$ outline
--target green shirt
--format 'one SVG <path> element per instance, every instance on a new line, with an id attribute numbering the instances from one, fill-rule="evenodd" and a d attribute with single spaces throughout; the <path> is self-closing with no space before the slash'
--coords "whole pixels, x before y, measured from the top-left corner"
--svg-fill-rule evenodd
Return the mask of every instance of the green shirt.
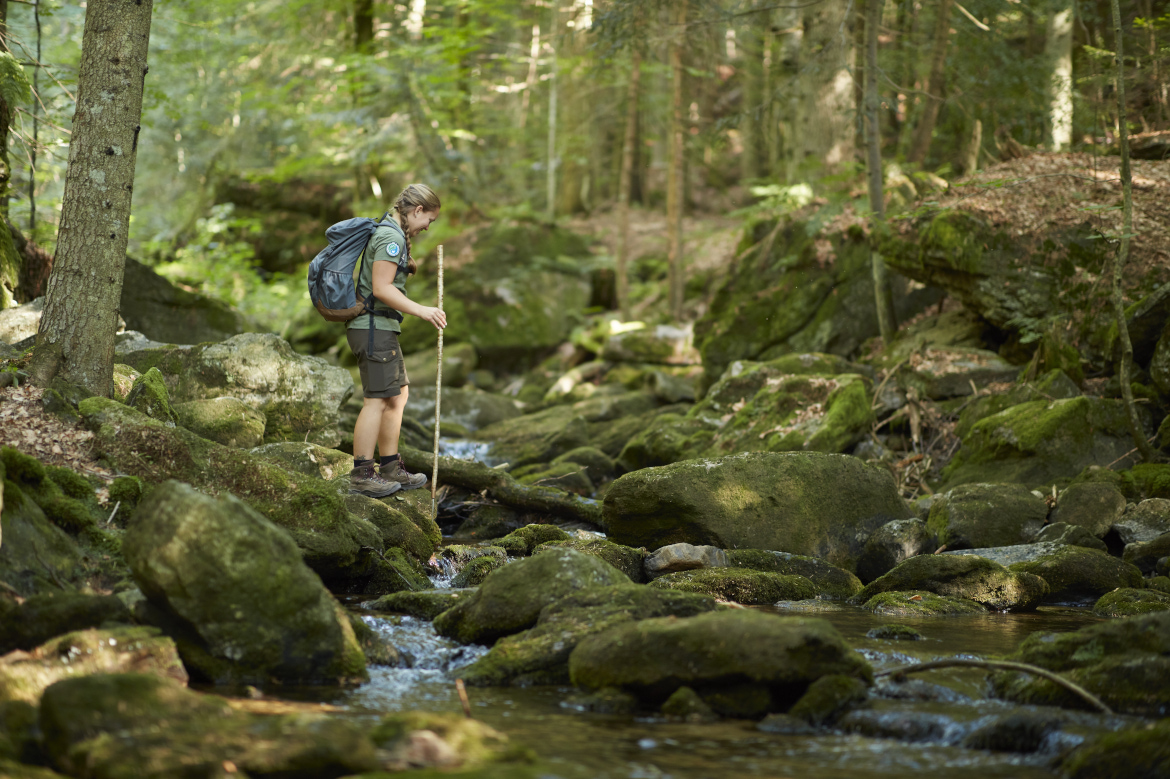
<path id="1" fill-rule="evenodd" d="M 406 295 L 405 285 L 408 274 L 407 268 L 409 257 L 405 236 L 396 219 L 389 217 L 380 224 L 371 237 L 365 250 L 364 262 L 359 263 L 360 271 L 357 283 L 358 297 L 363 300 L 372 293 L 373 262 L 383 261 L 395 263 L 398 268 L 393 284 Z M 400 323 L 395 319 L 383 316 L 373 316 L 375 329 L 401 332 Z M 352 319 L 346 326 L 350 329 L 369 329 L 370 314 L 364 314 Z M 385 311 L 393 310 L 388 306 L 375 298 L 374 310 Z"/>

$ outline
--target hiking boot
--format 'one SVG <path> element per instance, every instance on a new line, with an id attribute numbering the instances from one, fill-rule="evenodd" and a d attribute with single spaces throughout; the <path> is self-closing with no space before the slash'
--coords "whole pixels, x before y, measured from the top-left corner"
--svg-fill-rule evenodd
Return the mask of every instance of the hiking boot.
<path id="1" fill-rule="evenodd" d="M 388 497 L 403 487 L 398 481 L 389 480 L 383 477 L 373 463 L 359 467 L 355 467 L 350 474 L 350 493 L 363 495 L 374 498 Z"/>
<path id="2" fill-rule="evenodd" d="M 427 475 L 410 473 L 403 467 L 401 459 L 397 459 L 380 467 L 379 471 L 382 478 L 398 485 L 404 490 L 418 489 L 427 483 Z"/>

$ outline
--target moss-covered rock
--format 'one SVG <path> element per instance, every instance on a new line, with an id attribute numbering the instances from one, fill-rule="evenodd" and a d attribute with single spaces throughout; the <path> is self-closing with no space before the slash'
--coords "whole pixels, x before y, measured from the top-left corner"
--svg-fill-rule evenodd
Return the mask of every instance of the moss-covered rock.
<path id="1" fill-rule="evenodd" d="M 666 465 L 694 457 L 704 450 L 714 435 L 714 426 L 701 420 L 675 413 L 665 413 L 655 417 L 630 437 L 621 449 L 615 461 L 623 472 L 631 472 L 646 468 Z"/>
<path id="2" fill-rule="evenodd" d="M 141 375 L 141 373 L 130 366 L 118 363 L 115 363 L 113 373 L 113 399 L 124 402 L 132 389 L 134 384 Z"/>
<path id="3" fill-rule="evenodd" d="M 1103 537 L 1114 523 L 1120 518 L 1126 507 L 1126 498 L 1114 484 L 1100 482 L 1074 483 L 1059 494 L 1056 506 L 1051 513 L 1050 518 L 1051 523 L 1063 523 L 1080 527 L 1098 538 Z"/>
<path id="4" fill-rule="evenodd" d="M 441 411 L 442 425 L 455 424 L 472 433 L 496 423 L 520 417 L 521 411 L 511 398 L 470 387 L 460 388 L 447 386 L 445 375 Z M 417 420 L 428 430 L 433 431 L 435 406 L 435 386 L 417 386 L 412 373 L 410 399 L 404 413 Z"/>
<path id="5" fill-rule="evenodd" d="M 668 718 L 690 722 L 704 722 L 717 719 L 717 715 L 702 699 L 694 689 L 684 686 L 679 688 L 666 699 L 660 708 L 660 713 Z"/>
<path id="6" fill-rule="evenodd" d="M 1030 635 L 1009 658 L 1036 665 L 1058 673 L 1088 690 L 1117 712 L 1164 718 L 1170 710 L 1170 612 L 1162 611 L 1107 621 L 1085 627 L 1073 632 Z M 1085 709 L 1092 707 L 1084 699 L 1049 681 L 1017 672 L 1002 672 L 991 675 L 992 691 L 996 696 L 1018 703 Z"/>
<path id="7" fill-rule="evenodd" d="M 399 613 L 431 620 L 457 603 L 473 594 L 475 589 L 438 589 L 415 592 L 407 591 L 387 594 L 373 601 L 363 603 L 362 607 L 374 611 Z"/>
<path id="8" fill-rule="evenodd" d="M 76 542 L 66 533 L 48 520 L 42 510 L 15 481 L 5 480 L 3 494 L 3 508 L 0 514 L 0 579 L 23 595 L 61 589 L 62 584 L 71 581 L 78 572 L 82 559 L 82 553 Z"/>
<path id="9" fill-rule="evenodd" d="M 868 686 L 866 682 L 853 676 L 837 674 L 830 674 L 819 678 L 813 682 L 803 696 L 796 702 L 788 713 L 814 727 L 829 727 L 843 714 L 851 708 L 866 702 L 868 697 Z"/>
<path id="10" fill-rule="evenodd" d="M 290 471 L 331 481 L 349 473 L 353 466 L 351 454 L 337 450 L 308 443 L 291 441 L 266 444 L 249 449 L 249 453 L 275 463 Z"/>
<path id="11" fill-rule="evenodd" d="M 453 535 L 455 539 L 471 541 L 489 540 L 504 537 L 523 525 L 520 513 L 514 509 L 498 504 L 481 504 L 473 508 L 467 519 L 458 527 Z"/>
<path id="12" fill-rule="evenodd" d="M 482 556 L 469 561 L 452 580 L 452 586 L 458 588 L 466 588 L 478 586 L 494 571 L 506 564 L 506 560 L 491 556 Z"/>
<path id="13" fill-rule="evenodd" d="M 437 632 L 465 643 L 491 643 L 504 636 L 521 631 L 535 624 L 542 609 L 549 604 L 578 590 L 629 583 L 627 576 L 598 558 L 568 548 L 539 555 L 510 564 L 492 573 L 472 597 L 462 600 L 434 620 Z"/>
<path id="14" fill-rule="evenodd" d="M 866 638 L 885 640 L 908 640 L 912 641 L 923 640 L 926 638 L 921 632 L 909 626 L 895 623 L 881 625 L 866 632 Z"/>
<path id="15" fill-rule="evenodd" d="M 68 633 L 54 638 L 23 655 L 15 655 L 0 666 L 0 700 L 18 700 L 36 704 L 47 687 L 62 679 L 97 674 L 130 672 L 154 675 L 184 684 L 188 677 L 172 640 L 153 627 L 116 627 L 109 629 L 91 629 Z"/>
<path id="16" fill-rule="evenodd" d="M 93 487 L 83 478 L 71 469 L 43 464 L 39 461 L 10 447 L 0 447 L 0 462 L 4 462 L 7 478 L 19 484 L 21 490 L 39 506 L 49 520 L 61 528 L 75 534 L 84 533 L 92 540 L 100 540 L 103 536 L 98 526 L 107 516 L 97 502 Z"/>
<path id="17" fill-rule="evenodd" d="M 729 548 L 762 548 L 820 557 L 847 570 L 852 569 L 866 535 L 887 522 L 912 516 L 888 472 L 849 456 L 811 453 L 748 453 L 712 460 L 691 460 L 627 474 L 615 481 L 604 497 L 603 518 L 612 541 L 629 546 L 653 548 L 680 542 Z"/>
<path id="18" fill-rule="evenodd" d="M 938 539 L 927 527 L 927 523 L 919 518 L 895 520 L 880 527 L 868 537 L 856 565 L 857 575 L 860 580 L 867 583 L 883 575 L 905 560 L 920 554 L 929 553 L 938 547 Z"/>
<path id="19" fill-rule="evenodd" d="M 601 358 L 612 362 L 663 364 L 670 365 L 691 365 L 700 363 L 700 357 L 694 346 L 693 328 L 689 322 L 680 326 L 661 324 L 654 327 L 633 330 L 610 336 L 607 340 L 601 354 Z"/>
<path id="20" fill-rule="evenodd" d="M 138 504 L 145 493 L 145 486 L 140 478 L 132 476 L 120 476 L 115 478 L 108 488 L 109 499 L 126 511 L 128 515 Z"/>
<path id="21" fill-rule="evenodd" d="M 1024 403 L 986 418 L 975 424 L 964 438 L 959 451 L 942 475 L 949 485 L 998 482 L 1042 486 L 1074 478 L 1090 465 L 1107 466 L 1125 456 L 1133 447 L 1126 414 L 1120 400 L 1085 397 Z"/>
<path id="22" fill-rule="evenodd" d="M 746 685 L 764 693 L 755 715 L 789 709 L 817 678 L 835 673 L 870 681 L 872 673 L 867 663 L 847 645 L 834 628 L 825 620 L 797 617 L 779 617 L 749 610 L 719 611 L 688 618 L 658 618 L 629 623 L 585 639 L 574 649 L 569 662 L 571 682 L 585 688 L 619 687 L 633 693 L 646 703 L 658 706 L 681 686 L 693 687 L 714 710 L 721 711 L 723 698 L 732 686 Z"/>
<path id="23" fill-rule="evenodd" d="M 524 556 L 531 555 L 538 545 L 545 543 L 571 540 L 570 536 L 564 531 L 555 525 L 543 524 L 531 524 L 520 528 L 498 540 L 495 544 L 505 550 L 509 555 L 518 556 Z"/>
<path id="24" fill-rule="evenodd" d="M 150 417 L 173 425 L 179 422 L 172 408 L 164 378 L 160 371 L 156 367 L 152 367 L 138 377 L 126 399 L 127 405 Z"/>
<path id="25" fill-rule="evenodd" d="M 450 344 L 445 347 L 443 355 L 443 387 L 459 388 L 465 386 L 478 363 L 478 355 L 473 344 L 464 342 Z M 437 380 L 438 360 L 437 348 L 432 347 L 410 353 L 403 362 L 410 378 L 411 392 L 411 401 L 414 401 L 415 393 L 424 388 L 434 386 Z"/>
<path id="26" fill-rule="evenodd" d="M 213 682 L 265 683 L 272 678 L 289 681 L 335 683 L 365 677 L 365 659 L 342 609 L 302 560 L 298 549 L 288 534 L 234 497 L 210 498 L 178 482 L 168 482 L 155 489 L 139 509 L 126 534 L 123 549 L 136 581 L 152 605 L 176 621 L 175 636 L 185 663 L 196 675 Z"/>
<path id="27" fill-rule="evenodd" d="M 501 547 L 493 545 L 480 546 L 476 545 L 449 544 L 442 547 L 437 556 L 440 560 L 449 561 L 456 573 L 469 563 L 480 557 L 492 557 L 502 561 L 506 560 L 507 552 Z"/>
<path id="28" fill-rule="evenodd" d="M 853 574 L 817 558 L 775 551 L 752 549 L 727 549 L 728 560 L 732 566 L 793 576 L 801 576 L 812 582 L 821 598 L 846 599 L 857 593 L 862 587 L 861 581 Z"/>
<path id="29" fill-rule="evenodd" d="M 1107 551 L 1107 545 L 1097 537 L 1083 527 L 1076 525 L 1071 525 L 1061 522 L 1057 522 L 1045 526 L 1036 536 L 1035 541 L 1039 543 L 1052 543 L 1079 546 L 1098 550 L 1103 552 Z"/>
<path id="30" fill-rule="evenodd" d="M 1127 587 L 1114 590 L 1102 596 L 1093 607 L 1093 612 L 1099 616 L 1112 617 L 1122 617 L 1170 610 L 1170 594 L 1151 589 L 1136 589 Z"/>
<path id="31" fill-rule="evenodd" d="M 606 539 L 571 539 L 563 541 L 542 542 L 534 548 L 533 554 L 540 554 L 558 549 L 567 548 L 598 557 L 624 573 L 635 583 L 642 583 L 647 579 L 643 565 L 647 551 L 619 545 Z"/>
<path id="32" fill-rule="evenodd" d="M 258 446 L 264 439 L 266 418 L 262 412 L 232 396 L 176 403 L 173 408 L 176 422 L 196 434 L 226 446 L 247 449 Z"/>
<path id="33" fill-rule="evenodd" d="M 1142 587 L 1141 572 L 1135 567 L 1100 550 L 1070 545 L 1037 545 L 1039 553 L 1028 560 L 1010 564 L 1009 568 L 1013 571 L 1039 576 L 1047 582 L 1049 591 L 1045 600 L 1058 602 L 1082 599 L 1094 599 L 1119 587 Z"/>
<path id="34" fill-rule="evenodd" d="M 15 649 L 30 650 L 55 636 L 88 628 L 132 622 L 131 614 L 121 600 L 111 595 L 103 596 L 61 592 L 32 596 L 19 605 L 0 599 L 0 656 Z"/>
<path id="35" fill-rule="evenodd" d="M 1170 500 L 1159 498 L 1152 498 L 1142 501 L 1131 510 L 1127 510 L 1113 525 L 1112 529 L 1124 544 L 1148 542 L 1162 535 L 1170 532 Z"/>
<path id="36" fill-rule="evenodd" d="M 1130 544 L 1125 547 L 1123 553 L 1123 560 L 1135 566 L 1145 574 L 1150 574 L 1156 571 L 1159 561 L 1170 555 L 1170 532 L 1149 541 Z M 1164 573 L 1162 570 L 1157 573 Z"/>
<path id="37" fill-rule="evenodd" d="M 653 588 L 667 589 L 705 594 L 722 600 L 736 602 L 748 605 L 768 605 L 785 600 L 804 600 L 814 598 L 818 591 L 812 582 L 801 576 L 780 574 L 742 568 L 711 568 L 665 574 L 653 580 L 649 586 Z"/>
<path id="38" fill-rule="evenodd" d="M 529 630 L 499 639 L 485 656 L 461 670 L 462 677 L 468 684 L 489 685 L 565 684 L 569 681 L 568 660 L 572 651 L 582 639 L 627 622 L 665 616 L 686 617 L 714 610 L 716 605 L 712 598 L 690 593 L 655 590 L 626 584 L 596 588 L 582 593 L 568 595 L 544 608 L 536 625 Z"/>
<path id="39" fill-rule="evenodd" d="M 477 720 L 457 714 L 413 711 L 392 714 L 382 719 L 369 734 L 370 740 L 388 755 L 387 768 L 399 771 L 421 767 L 443 769 L 444 774 L 454 768 L 470 768 L 530 756 L 511 747 L 507 736 Z"/>
<path id="40" fill-rule="evenodd" d="M 553 462 L 554 465 L 570 463 L 583 467 L 587 476 L 594 485 L 598 484 L 614 475 L 616 466 L 612 458 L 596 447 L 590 446 L 585 446 L 570 451 L 557 457 Z"/>
<path id="41" fill-rule="evenodd" d="M 964 549 L 1007 546 L 1030 542 L 1043 526 L 1048 512 L 1045 502 L 1020 484 L 964 484 L 936 497 L 931 506 L 926 530 L 950 549 Z"/>
<path id="42" fill-rule="evenodd" d="M 344 500 L 346 508 L 355 516 L 365 520 L 376 527 L 383 542 L 388 547 L 400 549 L 416 562 L 425 562 L 437 549 L 441 540 L 441 531 L 430 516 L 411 512 L 402 502 L 378 500 L 361 495 L 347 495 Z"/>
<path id="43" fill-rule="evenodd" d="M 886 574 L 870 583 L 859 593 L 852 598 L 851 603 L 864 604 L 876 595 L 887 592 L 924 591 L 947 597 L 968 599 L 997 610 L 1029 610 L 1039 604 L 1048 591 L 1044 580 L 1034 575 L 1012 571 L 993 561 L 973 555 L 921 555 L 906 560 Z"/>
<path id="44" fill-rule="evenodd" d="M 996 353 L 981 349 L 932 346 L 914 354 L 897 374 L 897 382 L 904 391 L 915 390 L 920 397 L 940 399 L 972 395 L 972 385 L 979 387 L 994 383 L 1014 382 L 1019 374 L 1021 368 L 1010 364 Z"/>
<path id="45" fill-rule="evenodd" d="M 1081 393 L 1077 385 L 1061 370 L 1051 370 L 1031 381 L 1019 382 L 1003 393 L 983 394 L 988 392 L 987 387 L 981 388 L 981 394 L 964 405 L 954 432 L 961 437 L 965 436 L 975 424 L 983 419 L 1022 403 L 1043 400 L 1065 399 L 1079 396 Z"/>
<path id="46" fill-rule="evenodd" d="M 916 617 L 959 616 L 977 614 L 984 614 L 988 611 L 982 604 L 966 598 L 942 596 L 922 590 L 898 590 L 877 594 L 862 603 L 862 607 L 879 615 L 891 617 Z"/>
<path id="47" fill-rule="evenodd" d="M 555 407 L 538 412 L 501 421 L 483 428 L 476 432 L 477 439 L 492 442 L 492 456 L 515 467 L 549 462 L 561 455 L 591 443 L 587 421 L 582 417 L 567 412 L 562 408 Z"/>
<path id="48" fill-rule="evenodd" d="M 548 466 L 534 465 L 517 469 L 513 474 L 521 484 L 555 487 L 585 497 L 593 495 L 595 488 L 584 467 L 573 462 L 562 462 Z"/>
<path id="49" fill-rule="evenodd" d="M 1070 779 L 1159 779 L 1170 774 L 1170 722 L 1163 721 L 1137 724 L 1115 732 L 1099 734 L 1089 739 L 1065 757 L 1061 764 L 1062 774 Z"/>

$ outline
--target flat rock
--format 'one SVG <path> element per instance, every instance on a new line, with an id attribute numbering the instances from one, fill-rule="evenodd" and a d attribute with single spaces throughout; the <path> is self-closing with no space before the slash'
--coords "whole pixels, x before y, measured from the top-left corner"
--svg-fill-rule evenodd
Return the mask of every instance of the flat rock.
<path id="1" fill-rule="evenodd" d="M 727 553 L 717 547 L 706 545 L 697 546 L 686 543 L 677 543 L 661 547 L 656 550 L 645 559 L 644 565 L 647 576 L 652 579 L 665 574 L 702 568 L 726 567 L 730 564 Z"/>

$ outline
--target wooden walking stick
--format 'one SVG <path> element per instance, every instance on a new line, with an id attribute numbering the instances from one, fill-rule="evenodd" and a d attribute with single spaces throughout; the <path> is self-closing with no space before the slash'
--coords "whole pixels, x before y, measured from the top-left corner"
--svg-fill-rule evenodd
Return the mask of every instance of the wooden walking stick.
<path id="1" fill-rule="evenodd" d="M 441 327 L 438 332 L 437 367 L 433 461 L 433 470 L 431 482 L 432 512 L 432 518 L 437 520 L 437 485 L 439 461 L 438 462 L 440 426 L 443 347 L 443 330 Z M 443 247 L 441 244 L 438 248 L 438 309 L 443 309 L 444 287 L 443 262 Z"/>

